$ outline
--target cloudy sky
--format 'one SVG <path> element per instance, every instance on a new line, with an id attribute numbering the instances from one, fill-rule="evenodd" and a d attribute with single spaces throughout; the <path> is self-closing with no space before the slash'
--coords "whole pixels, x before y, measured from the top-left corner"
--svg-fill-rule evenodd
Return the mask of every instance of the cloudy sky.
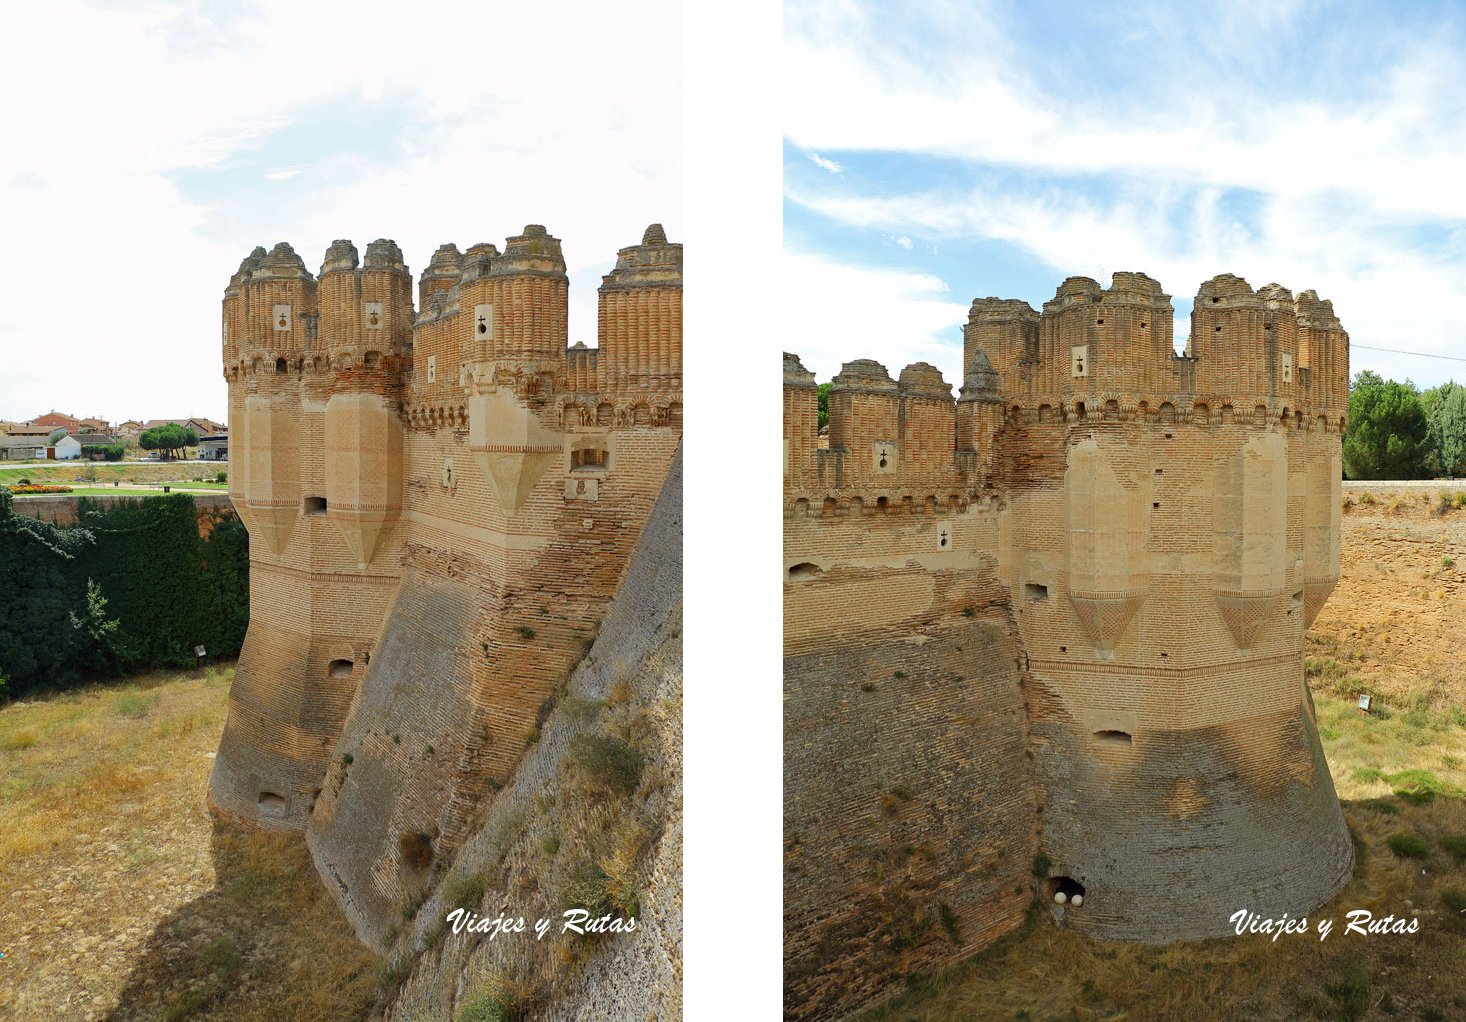
<path id="1" fill-rule="evenodd" d="M 913 360 L 931 361 L 954 385 L 961 381 L 961 323 L 974 296 L 1020 297 L 1039 310 L 1065 276 L 1087 275 L 1108 286 L 1114 270 L 1147 271 L 1173 297 L 1178 347 L 1188 336 L 1191 301 L 1202 281 L 1225 271 L 1242 276 L 1255 288 L 1272 281 L 1332 299 L 1353 344 L 1351 366 L 1426 385 L 1466 376 L 1466 362 L 1374 352 L 1364 346 L 1466 358 L 1466 11 L 1458 4 L 1343 4 L 1278 1 L 1256 4 L 937 2 L 902 7 L 861 0 L 795 0 L 786 6 L 784 166 L 785 270 L 791 281 L 784 343 L 824 380 L 855 356 L 875 357 L 895 373 Z"/>
<path id="2" fill-rule="evenodd" d="M 50 0 L 9 11 L 0 41 L 0 136 L 5 139 L 0 168 L 0 419 L 26 419 L 54 409 L 112 419 L 227 414 L 219 356 L 221 291 L 251 248 L 289 240 L 314 274 L 331 239 L 395 239 L 416 278 L 439 243 L 502 242 L 528 223 L 542 223 L 563 242 L 571 283 L 570 340 L 595 344 L 595 290 L 621 246 L 638 243 L 646 224 L 659 220 L 681 242 L 681 24 L 676 0 L 635 5 L 439 3 L 424 7 L 370 0 L 138 0 Z"/>

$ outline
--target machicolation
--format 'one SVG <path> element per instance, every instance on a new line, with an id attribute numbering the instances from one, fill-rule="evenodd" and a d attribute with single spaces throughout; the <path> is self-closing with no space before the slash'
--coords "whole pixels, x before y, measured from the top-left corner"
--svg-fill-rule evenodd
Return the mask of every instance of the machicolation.
<path id="1" fill-rule="evenodd" d="M 260 826 L 304 832 L 321 874 L 365 941 L 382 952 L 405 905 L 420 901 L 515 768 L 572 669 L 595 641 L 681 442 L 681 245 L 669 243 L 660 225 L 649 226 L 640 244 L 624 248 L 600 287 L 598 347 L 567 343 L 568 282 L 559 240 L 533 224 L 504 245 L 440 246 L 419 279 L 415 309 L 412 277 L 395 242 L 374 240 L 361 259 L 350 241 L 333 242 L 316 277 L 287 243 L 248 255 L 224 292 L 222 352 L 233 438 L 229 496 L 251 533 L 251 616 L 208 793 L 215 811 Z"/>
<path id="2" fill-rule="evenodd" d="M 1303 635 L 1339 579 L 1340 441 L 1347 419 L 1348 338 L 1327 300 L 1222 274 L 1200 286 L 1184 354 L 1174 352 L 1171 299 L 1144 273 L 1116 273 L 1108 290 L 1088 278 L 1068 278 L 1039 314 L 1021 300 L 974 300 L 964 339 L 964 378 L 957 398 L 935 368 L 918 362 L 895 378 L 869 359 L 846 362 L 828 392 L 828 447 L 819 446 L 816 380 L 795 355 L 784 355 L 786 1014 L 795 1019 L 838 1018 L 898 989 L 901 977 L 938 968 L 968 955 L 1019 925 L 1036 895 L 1063 925 L 1100 937 L 1154 942 L 1222 936 L 1240 906 L 1272 917 L 1309 912 L 1342 888 L 1352 869 L 1353 850 L 1317 734 L 1303 667 Z"/>

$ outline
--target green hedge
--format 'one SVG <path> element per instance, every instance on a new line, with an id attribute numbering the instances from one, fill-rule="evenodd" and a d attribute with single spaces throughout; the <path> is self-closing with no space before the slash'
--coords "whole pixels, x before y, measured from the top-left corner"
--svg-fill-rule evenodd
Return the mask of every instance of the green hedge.
<path id="1" fill-rule="evenodd" d="M 248 537 L 233 511 L 217 512 L 210 536 L 201 539 L 193 497 L 176 494 L 116 502 L 105 508 L 91 498 L 78 498 L 78 525 L 63 528 L 14 513 L 9 494 L 0 491 L 0 677 L 8 678 L 9 694 L 67 686 L 97 672 L 124 673 L 193 663 L 192 646 L 203 644 L 211 656 L 235 656 L 242 645 L 248 618 Z M 88 603 L 88 581 L 96 584 L 93 601 Z M 116 620 L 115 630 L 100 626 Z"/>

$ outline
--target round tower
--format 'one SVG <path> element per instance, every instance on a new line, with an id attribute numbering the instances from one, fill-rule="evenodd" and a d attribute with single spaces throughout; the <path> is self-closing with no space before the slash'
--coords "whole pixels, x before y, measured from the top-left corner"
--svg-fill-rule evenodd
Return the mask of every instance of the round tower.
<path id="1" fill-rule="evenodd" d="M 522 234 L 508 239 L 503 254 L 496 258 L 470 250 L 458 289 L 465 380 L 468 390 L 469 447 L 505 515 L 516 514 L 540 479 L 561 456 L 563 446 L 551 401 L 566 371 L 568 284 L 560 242 L 539 225 L 527 225 Z"/>
<path id="2" fill-rule="evenodd" d="M 1012 599 L 1030 670 L 1030 726 L 1042 804 L 1040 839 L 1058 889 L 1084 891 L 1083 907 L 1056 909 L 1066 924 L 1101 937 L 1155 941 L 1221 936 L 1238 907 L 1272 917 L 1309 912 L 1339 889 L 1349 876 L 1353 852 L 1319 741 L 1302 670 L 1304 631 L 1338 575 L 1337 435 L 1306 426 L 1291 323 L 1292 298 L 1275 284 L 1255 293 L 1241 278 L 1225 275 L 1203 284 L 1193 317 L 1191 358 L 1180 359 L 1128 329 L 1130 352 L 1099 335 L 1113 315 L 1085 281 L 1069 281 L 1045 311 L 1045 356 L 1059 363 L 1069 347 L 1081 347 L 1102 386 L 1086 392 L 1091 414 L 1049 418 L 1025 415 L 1023 428 L 1003 430 L 1003 457 L 1026 472 L 1008 483 L 1004 533 Z M 1137 383 L 1151 373 L 1160 386 L 1122 391 L 1105 374 L 1107 359 L 1133 363 Z M 1100 396 L 1114 401 L 1121 413 L 1093 414 Z M 1129 315 L 1155 315 L 1159 299 L 1154 296 Z M 1084 376 L 1067 367 L 1076 406 Z M 1247 411 L 1236 415 L 1212 415 L 1209 402 Z"/>

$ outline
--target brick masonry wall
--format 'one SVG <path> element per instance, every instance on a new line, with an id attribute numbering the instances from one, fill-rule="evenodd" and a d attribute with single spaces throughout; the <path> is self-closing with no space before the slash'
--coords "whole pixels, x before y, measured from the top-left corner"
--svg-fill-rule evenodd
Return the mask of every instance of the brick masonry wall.
<path id="1" fill-rule="evenodd" d="M 558 240 L 532 225 L 505 247 L 440 248 L 423 282 L 426 307 L 413 314 L 411 279 L 393 242 L 369 244 L 362 269 L 350 242 L 332 243 L 318 284 L 287 244 L 251 254 L 226 290 L 224 356 L 239 460 L 230 493 L 252 533 L 252 617 L 209 790 L 214 809 L 257 826 L 304 831 L 322 875 L 365 941 L 384 948 L 406 905 L 436 881 L 522 758 L 553 694 L 595 639 L 680 443 L 681 250 L 656 229 L 621 253 L 601 297 L 618 305 L 599 343 L 623 352 L 631 386 L 587 378 L 600 360 L 569 351 L 565 334 L 566 281 Z M 425 872 L 402 861 L 402 836 L 423 835 L 432 847 L 435 868 Z M 475 337 L 474 309 L 493 303 L 493 332 Z M 587 447 L 598 455 L 584 465 L 574 459 Z"/>
<path id="2" fill-rule="evenodd" d="M 18 513 L 64 526 L 75 524 L 77 520 L 77 502 L 80 498 L 72 495 L 56 494 L 54 495 L 24 496 L 15 498 L 11 507 Z M 198 512 L 201 536 L 206 536 L 210 530 L 214 511 L 230 507 L 229 498 L 222 494 L 193 494 L 195 505 Z M 105 508 L 119 501 L 143 499 L 137 496 L 102 496 L 90 498 Z"/>
<path id="3" fill-rule="evenodd" d="M 994 559 L 977 554 L 975 536 L 996 524 L 991 510 L 975 510 L 957 518 L 959 554 L 937 552 L 935 517 L 921 511 L 836 519 L 795 516 L 786 525 L 786 572 L 785 743 L 785 877 L 784 894 L 786 1017 L 805 1019 L 837 1018 L 878 999 L 910 974 L 928 972 L 977 950 L 1021 920 L 1031 896 L 1029 869 L 1036 846 L 1033 787 L 1026 750 L 1019 647 Z"/>
<path id="4" fill-rule="evenodd" d="M 1303 634 L 1339 578 L 1340 436 L 1345 425 L 1348 340 L 1327 301 L 1222 275 L 1201 286 L 1188 356 L 1170 350 L 1170 299 L 1144 274 L 1118 274 L 1109 290 L 1083 277 L 1066 280 L 1040 316 L 1024 303 L 984 298 L 973 303 L 954 441 L 939 374 L 918 364 L 893 377 L 868 359 L 847 363 L 831 388 L 828 449 L 814 435 L 814 380 L 791 354 L 784 356 L 786 1015 L 799 1019 L 839 1018 L 897 990 L 901 977 L 954 962 L 1017 924 L 1034 887 L 1061 924 L 1102 937 L 1154 941 L 1221 936 L 1237 908 L 1298 915 L 1329 899 L 1349 877 L 1353 852 L 1316 732 L 1302 666 Z M 1084 905 L 1059 908 L 1049 899 L 1061 883 L 1084 885 Z M 1050 869 L 1038 884 L 1027 869 L 1041 851 Z"/>

